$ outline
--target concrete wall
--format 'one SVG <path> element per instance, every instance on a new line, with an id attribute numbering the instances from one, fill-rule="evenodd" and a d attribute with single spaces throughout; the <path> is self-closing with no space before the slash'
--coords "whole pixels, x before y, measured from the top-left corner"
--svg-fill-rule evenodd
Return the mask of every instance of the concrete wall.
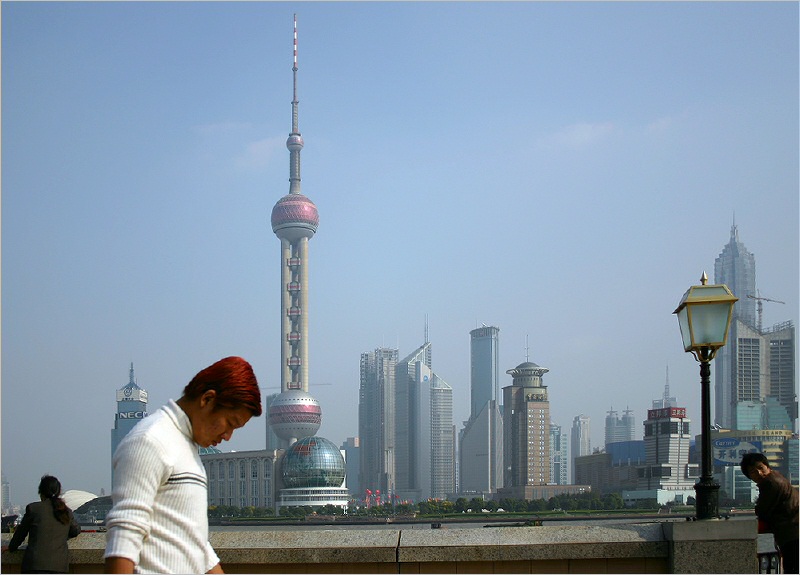
<path id="1" fill-rule="evenodd" d="M 708 573 L 754 573 L 758 572 L 755 519 L 729 521 L 669 522 L 592 526 L 507 527 L 449 529 L 444 523 L 441 529 L 357 529 L 293 531 L 246 531 L 212 532 L 211 541 L 221 559 L 223 569 L 228 573 Z M 70 541 L 71 573 L 101 573 L 105 535 L 101 533 L 84 533 Z M 2 553 L 2 573 L 18 573 L 22 552 L 7 552 Z M 3 535 L 3 544 L 7 544 L 8 536 Z"/>

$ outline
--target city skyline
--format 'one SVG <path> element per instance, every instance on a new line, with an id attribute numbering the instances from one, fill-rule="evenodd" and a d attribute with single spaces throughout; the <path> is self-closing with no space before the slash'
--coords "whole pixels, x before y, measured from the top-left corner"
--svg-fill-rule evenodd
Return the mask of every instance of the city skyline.
<path id="1" fill-rule="evenodd" d="M 302 38 L 300 59 L 304 144 L 303 189 L 323 213 L 313 251 L 309 391 L 323 407 L 321 435 L 339 444 L 357 434 L 359 354 L 388 345 L 405 356 L 421 342 L 426 316 L 438 369 L 453 389 L 453 422 L 459 430 L 470 412 L 469 331 L 485 323 L 499 328 L 502 373 L 527 359 L 550 368 L 547 378 L 552 421 L 566 430 L 581 412 L 591 417 L 592 446 L 602 445 L 604 412 L 629 405 L 639 423 L 663 388 L 667 365 L 672 396 L 699 422 L 699 366 L 682 348 L 673 310 L 686 289 L 712 270 L 734 218 L 742 241 L 758 260 L 757 290 L 786 305 L 764 305 L 764 327 L 798 318 L 798 6 L 793 3 L 304 3 L 14 3 L 2 5 L 3 93 L 3 258 L 2 467 L 17 505 L 33 501 L 39 476 L 53 472 L 67 489 L 110 490 L 109 443 L 117 390 L 123 386 L 132 361 L 151 413 L 179 393 L 197 371 L 226 355 L 240 355 L 252 363 L 265 396 L 280 387 L 276 246 L 268 217 L 275 200 L 286 192 L 286 131 L 290 84 L 287 51 L 295 11 Z M 264 447 L 266 416 L 253 420 L 221 448 L 243 451 Z M 30 428 L 40 418 L 46 433 Z"/>

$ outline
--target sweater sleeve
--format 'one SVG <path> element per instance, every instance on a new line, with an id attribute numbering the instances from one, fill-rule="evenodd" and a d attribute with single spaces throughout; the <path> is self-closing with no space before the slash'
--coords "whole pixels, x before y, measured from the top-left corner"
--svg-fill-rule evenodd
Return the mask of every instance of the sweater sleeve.
<path id="1" fill-rule="evenodd" d="M 171 466 L 166 456 L 166 452 L 160 443 L 147 435 L 128 436 L 119 446 L 113 459 L 114 481 L 112 492 L 113 506 L 106 519 L 107 528 L 105 557 L 120 557 L 129 559 L 138 565 L 143 542 L 151 532 L 154 501 L 159 487 L 165 483 L 171 472 Z"/>
<path id="2" fill-rule="evenodd" d="M 220 562 L 219 558 L 215 552 L 210 542 L 207 542 L 205 551 L 206 557 L 206 573 L 207 573 Z"/>

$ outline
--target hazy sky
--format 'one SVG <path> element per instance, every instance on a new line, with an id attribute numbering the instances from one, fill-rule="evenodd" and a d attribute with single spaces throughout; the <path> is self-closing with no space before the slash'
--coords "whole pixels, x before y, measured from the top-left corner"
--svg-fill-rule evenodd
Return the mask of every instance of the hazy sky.
<path id="1" fill-rule="evenodd" d="M 482 323 L 499 326 L 502 372 L 528 359 L 546 368 L 553 422 L 569 428 L 578 413 L 591 416 L 592 446 L 602 446 L 606 410 L 632 408 L 639 421 L 664 388 L 668 366 L 670 388 L 699 431 L 699 367 L 682 349 L 674 308 L 705 269 L 713 279 L 714 260 L 728 241 L 734 216 L 742 242 L 755 254 L 760 295 L 786 302 L 764 304 L 764 325 L 798 318 L 798 3 L 627 3 L 348 3 L 102 3 L 2 3 L 2 468 L 18 505 L 34 500 L 40 475 L 55 473 L 67 489 L 110 492 L 110 435 L 116 410 L 115 391 L 126 384 L 131 361 L 153 411 L 180 392 L 196 371 L 229 354 L 250 360 L 265 394 L 278 390 L 280 353 L 279 244 L 268 222 L 273 204 L 288 191 L 292 82 L 292 14 L 299 20 L 299 126 L 304 139 L 301 190 L 319 206 L 320 226 L 310 245 L 310 390 L 324 409 L 320 434 L 338 444 L 356 434 L 360 353 L 382 346 L 399 347 L 401 358 L 423 342 L 427 314 L 434 370 L 454 388 L 454 420 L 460 429 L 469 412 L 469 331 Z M 251 450 L 264 448 L 266 416 L 238 431 L 224 449 Z"/>

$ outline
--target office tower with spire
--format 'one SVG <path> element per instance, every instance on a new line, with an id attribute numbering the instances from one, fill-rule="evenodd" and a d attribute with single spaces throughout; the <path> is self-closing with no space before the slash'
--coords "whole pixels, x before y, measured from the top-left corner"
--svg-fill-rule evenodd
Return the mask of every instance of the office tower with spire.
<path id="1" fill-rule="evenodd" d="M 574 417 L 571 429 L 570 444 L 570 456 L 571 480 L 574 481 L 575 477 L 575 458 L 591 454 L 590 423 L 590 417 L 583 414 Z"/>
<path id="2" fill-rule="evenodd" d="M 458 452 L 459 470 L 459 492 L 482 494 L 494 493 L 503 486 L 503 421 L 499 390 L 500 375 L 499 364 L 499 328 L 484 325 L 470 332 L 470 415 L 459 434 L 459 448 Z"/>
<path id="3" fill-rule="evenodd" d="M 300 156 L 304 143 L 299 131 L 297 87 L 297 25 L 294 19 L 292 126 L 286 145 L 290 154 L 289 193 L 281 198 L 274 206 L 271 215 L 272 230 L 280 240 L 281 296 L 281 392 L 269 405 L 269 425 L 280 440 L 282 448 L 287 448 L 298 439 L 315 435 L 321 424 L 321 409 L 318 402 L 309 393 L 309 306 L 309 241 L 316 233 L 319 222 L 318 212 L 314 203 L 301 193 Z"/>
<path id="4" fill-rule="evenodd" d="M 147 410 L 148 396 L 147 391 L 139 387 L 136 382 L 133 364 L 131 362 L 129 373 L 129 382 L 116 392 L 117 411 L 115 415 L 114 427 L 111 431 L 111 454 L 112 458 L 119 444 L 135 425 L 148 415 Z M 113 464 L 112 466 L 112 484 L 113 482 Z"/>
<path id="5" fill-rule="evenodd" d="M 360 363 L 359 410 L 360 469 L 359 484 L 364 492 L 392 495 L 395 489 L 395 378 L 398 359 L 398 349 L 381 347 L 372 352 L 362 353 Z"/>
<path id="6" fill-rule="evenodd" d="M 790 320 L 764 330 L 762 323 L 762 307 L 764 301 L 779 303 L 784 302 L 762 297 L 756 287 L 755 258 L 740 240 L 735 221 L 731 228 L 730 240 L 715 261 L 715 283 L 725 283 L 739 299 L 735 304 L 727 344 L 718 351 L 715 361 L 715 422 L 725 429 L 744 429 L 752 423 L 747 415 L 744 421 L 738 421 L 738 415 L 747 413 L 754 404 L 765 404 L 767 398 L 774 398 L 785 409 L 793 427 L 796 426 L 797 410 L 794 325 Z"/>
<path id="7" fill-rule="evenodd" d="M 736 364 L 738 332 L 755 330 L 756 322 L 756 309 L 755 300 L 747 296 L 756 296 L 756 276 L 755 257 L 739 239 L 738 229 L 734 221 L 731 227 L 730 239 L 714 262 L 714 284 L 727 284 L 735 296 L 739 298 L 734 307 L 729 335 L 728 344 L 718 351 L 715 361 L 714 377 L 715 381 L 714 418 L 715 422 L 724 428 L 735 429 L 735 403 L 740 400 L 737 388 L 741 378 Z"/>
<path id="8" fill-rule="evenodd" d="M 547 388 L 543 383 L 543 375 L 550 370 L 527 361 L 506 372 L 512 376 L 512 385 L 503 388 L 504 402 L 504 489 L 512 489 L 532 485 L 545 485 L 550 482 L 550 409 Z"/>
<path id="9" fill-rule="evenodd" d="M 677 399 L 670 395 L 669 373 L 669 369 L 667 365 L 666 370 L 666 376 L 665 387 L 664 392 L 661 398 L 652 401 L 652 409 L 660 409 L 668 407 L 677 407 Z"/>

